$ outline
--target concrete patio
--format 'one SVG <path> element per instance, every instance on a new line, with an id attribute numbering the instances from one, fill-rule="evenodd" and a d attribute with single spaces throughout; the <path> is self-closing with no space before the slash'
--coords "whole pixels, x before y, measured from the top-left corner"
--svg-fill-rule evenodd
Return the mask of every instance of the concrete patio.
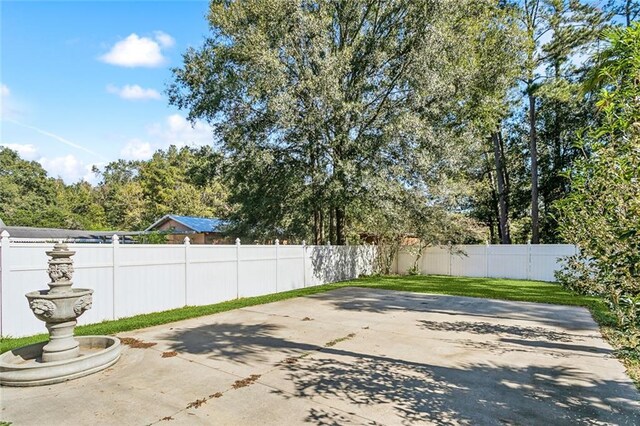
<path id="1" fill-rule="evenodd" d="M 117 365 L 97 374 L 66 383 L 35 388 L 2 388 L 0 419 L 17 425 L 100 424 L 146 425 L 151 424 L 279 425 L 292 424 L 339 425 L 352 424 L 480 424 L 484 425 L 525 424 L 640 424 L 640 396 L 598 330 L 588 311 L 584 308 L 353 288 L 346 288 L 309 297 L 293 299 L 121 334 L 132 339 Z"/>

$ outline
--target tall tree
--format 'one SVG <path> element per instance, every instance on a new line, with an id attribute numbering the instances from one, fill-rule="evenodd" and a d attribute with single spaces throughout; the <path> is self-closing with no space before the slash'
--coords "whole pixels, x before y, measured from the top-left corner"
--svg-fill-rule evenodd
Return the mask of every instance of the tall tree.
<path id="1" fill-rule="evenodd" d="M 444 156 L 457 151 L 448 146 L 462 133 L 459 111 L 468 95 L 469 76 L 477 65 L 467 58 L 477 47 L 487 25 L 501 23 L 496 2 L 425 0 L 417 1 L 329 0 L 300 2 L 288 0 L 236 1 L 212 0 L 208 18 L 212 33 L 202 48 L 187 50 L 182 68 L 174 69 L 175 83 L 168 89 L 170 103 L 189 110 L 190 119 L 205 118 L 215 125 L 232 168 L 234 194 L 243 194 L 237 215 L 248 228 L 307 235 L 305 229 L 313 228 L 316 241 L 321 240 L 325 220 L 337 244 L 344 244 L 356 209 L 363 199 L 382 201 L 394 185 L 425 195 L 427 182 L 441 176 Z"/>
<path id="2" fill-rule="evenodd" d="M 587 53 L 594 44 L 606 21 L 606 17 L 600 9 L 582 2 L 573 0 L 523 0 L 521 4 L 522 16 L 522 24 L 528 38 L 527 59 L 522 78 L 524 94 L 527 100 L 529 143 L 529 153 L 531 184 L 531 242 L 537 244 L 540 240 L 539 212 L 540 202 L 539 198 L 538 117 L 538 110 L 540 102 L 540 90 L 547 83 L 557 84 L 561 79 L 566 78 L 565 71 L 572 69 L 572 59 L 577 55 Z"/>

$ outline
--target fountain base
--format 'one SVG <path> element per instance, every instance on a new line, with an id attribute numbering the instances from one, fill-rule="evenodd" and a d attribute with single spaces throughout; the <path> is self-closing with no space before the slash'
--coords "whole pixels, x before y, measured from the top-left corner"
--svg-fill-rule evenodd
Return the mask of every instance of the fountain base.
<path id="1" fill-rule="evenodd" d="M 48 342 L 42 342 L 18 348 L 0 355 L 0 386 L 19 386 L 24 387 L 54 384 L 78 378 L 100 371 L 114 364 L 120 357 L 122 347 L 119 338 L 108 336 L 82 336 L 74 338 L 79 342 L 79 356 L 71 359 L 49 362 L 42 362 L 43 348 Z"/>

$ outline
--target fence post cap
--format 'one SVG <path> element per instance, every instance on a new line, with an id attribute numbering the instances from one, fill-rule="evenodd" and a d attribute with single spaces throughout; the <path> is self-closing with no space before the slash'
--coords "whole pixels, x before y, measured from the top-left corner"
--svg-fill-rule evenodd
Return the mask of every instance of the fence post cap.
<path id="1" fill-rule="evenodd" d="M 280 245 L 280 243 L 279 239 L 275 239 L 274 245 L 275 244 L 276 246 Z"/>
<path id="2" fill-rule="evenodd" d="M 240 238 L 236 238 L 235 243 L 236 245 L 240 245 L 241 243 L 241 242 Z"/>
<path id="3" fill-rule="evenodd" d="M 187 236 L 185 236 L 184 240 L 183 238 L 183 243 L 186 245 L 190 245 L 190 238 Z"/>
<path id="4" fill-rule="evenodd" d="M 302 246 L 306 246 L 306 241 L 304 240 L 302 240 Z"/>
<path id="5" fill-rule="evenodd" d="M 116 234 L 115 233 L 112 237 L 112 240 L 113 244 L 118 244 L 120 239 L 118 235 Z"/>
<path id="6" fill-rule="evenodd" d="M 3 230 L 0 234 L 0 237 L 5 238 L 11 237 L 10 236 L 10 235 L 8 231 L 7 230 Z"/>

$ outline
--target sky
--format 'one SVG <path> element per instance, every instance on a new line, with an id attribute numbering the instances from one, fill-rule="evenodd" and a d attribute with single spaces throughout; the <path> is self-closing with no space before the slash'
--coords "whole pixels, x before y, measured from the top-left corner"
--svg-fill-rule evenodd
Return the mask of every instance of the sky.
<path id="1" fill-rule="evenodd" d="M 172 79 L 170 68 L 180 66 L 182 55 L 188 47 L 200 47 L 209 32 L 206 17 L 208 6 L 207 0 L 157 1 L 13 1 L 1 0 L 0 8 L 0 144 L 18 151 L 23 159 L 39 161 L 51 177 L 60 177 L 68 184 L 83 179 L 95 184 L 98 178 L 90 171 L 93 165 L 101 167 L 117 159 L 149 159 L 155 150 L 174 145 L 211 145 L 213 131 L 204 123 L 197 123 L 194 128 L 185 118 L 187 113 L 169 105 L 164 91 Z"/>

